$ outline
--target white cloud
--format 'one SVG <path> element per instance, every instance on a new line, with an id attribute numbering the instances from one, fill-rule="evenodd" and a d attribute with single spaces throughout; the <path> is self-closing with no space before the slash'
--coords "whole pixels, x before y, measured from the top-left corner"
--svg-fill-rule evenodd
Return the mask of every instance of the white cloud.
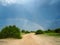
<path id="1" fill-rule="evenodd" d="M 3 3 L 1 4 L 5 6 L 9 4 L 10 5 L 16 3 L 16 0 L 0 0 L 0 3 Z"/>
<path id="2" fill-rule="evenodd" d="M 34 1 L 32 0 L 0 0 L 0 3 L 3 3 L 1 4 L 5 6 L 7 5 L 16 4 L 14 3 L 19 4 L 24 4 Z"/>
<path id="3" fill-rule="evenodd" d="M 44 4 L 48 2 L 50 2 L 50 4 L 53 4 L 59 1 L 60 1 L 60 0 L 0 0 L 0 4 L 1 2 L 4 6 L 13 4 L 17 3 L 15 4 L 23 4 L 21 5 L 25 4 L 23 5 L 27 4 L 28 5 L 29 4 L 34 5 L 34 4 L 38 6 Z"/>

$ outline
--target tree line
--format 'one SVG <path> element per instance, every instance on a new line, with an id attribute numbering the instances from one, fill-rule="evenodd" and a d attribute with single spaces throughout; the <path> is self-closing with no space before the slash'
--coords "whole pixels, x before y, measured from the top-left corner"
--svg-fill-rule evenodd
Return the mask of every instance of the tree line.
<path id="1" fill-rule="evenodd" d="M 26 33 L 24 34 L 31 33 L 39 34 L 50 33 L 58 33 L 60 36 L 60 28 L 55 29 L 53 30 L 49 29 L 44 31 L 39 29 L 40 30 L 35 31 L 31 31 L 27 30 L 29 31 L 23 30 L 19 29 L 21 28 L 16 27 L 16 25 L 11 25 L 13 26 L 10 25 L 8 26 L 6 26 L 3 28 L 2 29 L 0 32 L 0 39 L 9 38 L 14 38 L 21 39 L 22 38 L 21 33 Z"/>
<path id="2" fill-rule="evenodd" d="M 39 29 L 39 30 L 36 31 L 35 34 L 39 34 L 48 33 L 56 33 L 60 34 L 60 28 L 58 28 L 53 30 L 49 29 L 44 31 Z"/>

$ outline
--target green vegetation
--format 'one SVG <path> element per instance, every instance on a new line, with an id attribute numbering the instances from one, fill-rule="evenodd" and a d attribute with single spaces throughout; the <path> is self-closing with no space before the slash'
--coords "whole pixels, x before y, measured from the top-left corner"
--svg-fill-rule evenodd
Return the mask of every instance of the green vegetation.
<path id="1" fill-rule="evenodd" d="M 42 34 L 45 33 L 41 30 L 38 30 L 34 33 L 37 34 Z"/>
<path id="2" fill-rule="evenodd" d="M 46 33 L 54 33 L 56 31 L 49 29 L 44 31 Z"/>
<path id="3" fill-rule="evenodd" d="M 38 30 L 34 33 L 37 34 L 45 34 L 51 36 L 56 36 L 60 37 L 60 28 L 58 28 L 53 30 L 49 29 L 44 31 L 40 30 Z"/>
<path id="4" fill-rule="evenodd" d="M 56 36 L 60 37 L 60 28 L 56 28 L 58 29 L 50 30 L 49 29 L 45 31 L 45 34 L 51 36 Z"/>
<path id="5" fill-rule="evenodd" d="M 31 33 L 29 31 L 25 31 L 26 34 Z"/>
<path id="6" fill-rule="evenodd" d="M 22 30 L 21 32 L 25 34 L 31 33 L 29 32 L 31 31 Z"/>
<path id="7" fill-rule="evenodd" d="M 58 33 L 45 33 L 45 35 L 53 36 L 58 37 L 60 37 L 60 34 Z"/>
<path id="8" fill-rule="evenodd" d="M 56 29 L 55 30 L 56 33 L 60 33 L 60 28 L 58 28 Z"/>
<path id="9" fill-rule="evenodd" d="M 0 39 L 9 38 L 14 38 L 21 39 L 22 38 L 21 33 L 23 34 L 34 33 L 37 35 L 38 34 L 45 34 L 51 36 L 59 36 L 60 38 L 60 28 L 55 29 L 53 30 L 49 29 L 44 31 L 40 30 L 34 31 L 30 31 L 24 30 L 20 31 L 20 29 L 14 25 L 12 26 L 11 25 L 4 27 L 0 32 Z"/>
<path id="10" fill-rule="evenodd" d="M 30 31 L 31 33 L 35 33 L 35 31 Z"/>
<path id="11" fill-rule="evenodd" d="M 21 39 L 22 37 L 21 36 L 20 29 L 14 25 L 12 26 L 7 26 L 2 29 L 0 33 L 0 37 L 1 39 L 6 38 L 14 38 Z"/>
<path id="12" fill-rule="evenodd" d="M 23 33 L 25 33 L 25 30 L 20 31 Z"/>

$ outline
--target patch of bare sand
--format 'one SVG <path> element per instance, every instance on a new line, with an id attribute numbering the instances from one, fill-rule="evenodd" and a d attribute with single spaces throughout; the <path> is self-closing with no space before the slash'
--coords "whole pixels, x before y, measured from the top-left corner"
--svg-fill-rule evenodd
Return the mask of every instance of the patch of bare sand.
<path id="1" fill-rule="evenodd" d="M 31 33 L 32 34 L 28 34 L 24 35 L 22 39 L 0 39 L 0 45 L 55 45 L 54 41 L 51 40 L 53 39 L 45 36 L 37 36 Z"/>
<path id="2" fill-rule="evenodd" d="M 37 35 L 41 38 L 39 39 L 43 39 L 45 44 L 48 42 L 54 45 L 60 45 L 60 37 L 49 36 L 45 35 Z"/>

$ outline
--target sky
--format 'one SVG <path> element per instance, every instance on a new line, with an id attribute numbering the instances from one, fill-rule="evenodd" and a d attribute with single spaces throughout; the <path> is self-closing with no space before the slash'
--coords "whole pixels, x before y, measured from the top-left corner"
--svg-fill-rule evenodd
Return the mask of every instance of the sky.
<path id="1" fill-rule="evenodd" d="M 8 25 L 15 25 L 22 29 L 29 30 L 36 30 L 41 29 L 42 30 L 51 29 L 60 28 L 60 0 L 0 0 L 0 28 L 1 28 Z"/>

